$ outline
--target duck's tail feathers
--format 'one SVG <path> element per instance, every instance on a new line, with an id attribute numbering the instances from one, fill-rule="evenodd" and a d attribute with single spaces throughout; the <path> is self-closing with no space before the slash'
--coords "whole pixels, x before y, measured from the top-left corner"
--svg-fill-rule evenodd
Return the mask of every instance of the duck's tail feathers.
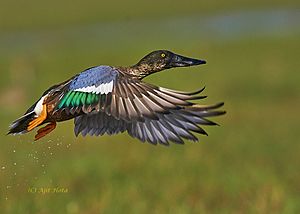
<path id="1" fill-rule="evenodd" d="M 36 116 L 36 113 L 33 111 L 30 112 L 24 115 L 12 123 L 9 128 L 10 128 L 9 132 L 6 134 L 14 134 L 12 135 L 20 134 L 24 134 L 28 132 L 27 128 L 28 128 L 30 122 L 34 120 Z"/>

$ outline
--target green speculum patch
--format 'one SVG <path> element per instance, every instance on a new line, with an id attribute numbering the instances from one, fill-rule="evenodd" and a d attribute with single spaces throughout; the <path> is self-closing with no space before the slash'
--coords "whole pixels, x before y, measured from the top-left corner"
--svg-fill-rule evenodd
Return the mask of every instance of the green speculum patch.
<path id="1" fill-rule="evenodd" d="M 63 98 L 60 102 L 58 106 L 58 109 L 65 107 L 75 107 L 79 106 L 92 104 L 99 101 L 99 95 L 93 93 L 89 93 L 76 91 L 70 91 L 66 93 Z"/>

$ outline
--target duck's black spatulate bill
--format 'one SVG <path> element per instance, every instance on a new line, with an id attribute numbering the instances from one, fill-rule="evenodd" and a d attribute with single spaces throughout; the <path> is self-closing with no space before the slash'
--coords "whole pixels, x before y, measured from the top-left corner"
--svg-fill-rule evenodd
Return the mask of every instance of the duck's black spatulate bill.
<path id="1" fill-rule="evenodd" d="M 205 60 L 201 60 L 187 57 L 175 54 L 173 55 L 175 56 L 173 56 L 171 61 L 169 65 L 171 67 L 182 67 L 193 66 L 202 64 L 206 64 L 206 62 Z"/>

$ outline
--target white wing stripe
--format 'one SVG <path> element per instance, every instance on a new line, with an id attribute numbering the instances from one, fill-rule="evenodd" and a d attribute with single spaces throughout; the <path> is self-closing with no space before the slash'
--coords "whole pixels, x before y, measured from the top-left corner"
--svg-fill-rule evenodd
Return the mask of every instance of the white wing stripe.
<path id="1" fill-rule="evenodd" d="M 109 83 L 108 85 L 108 89 L 111 91 L 113 91 L 113 83 Z"/>
<path id="2" fill-rule="evenodd" d="M 102 84 L 98 86 L 99 88 L 100 94 L 104 94 L 103 89 L 103 84 Z"/>
<path id="3" fill-rule="evenodd" d="M 107 84 L 106 83 L 102 85 L 102 89 L 104 94 L 106 94 L 106 86 Z"/>
<path id="4" fill-rule="evenodd" d="M 76 91 L 90 93 L 103 94 L 107 94 L 111 92 L 112 92 L 113 88 L 113 81 L 110 81 L 112 82 L 100 84 L 98 87 L 92 86 L 85 87 L 73 90 Z"/>

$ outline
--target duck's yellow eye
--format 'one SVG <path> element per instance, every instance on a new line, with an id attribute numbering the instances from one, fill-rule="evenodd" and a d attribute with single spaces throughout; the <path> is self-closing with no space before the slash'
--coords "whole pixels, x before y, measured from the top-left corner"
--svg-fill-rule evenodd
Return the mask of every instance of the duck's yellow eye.
<path id="1" fill-rule="evenodd" d="M 163 58 L 166 56 L 165 53 L 162 53 L 161 56 Z"/>

